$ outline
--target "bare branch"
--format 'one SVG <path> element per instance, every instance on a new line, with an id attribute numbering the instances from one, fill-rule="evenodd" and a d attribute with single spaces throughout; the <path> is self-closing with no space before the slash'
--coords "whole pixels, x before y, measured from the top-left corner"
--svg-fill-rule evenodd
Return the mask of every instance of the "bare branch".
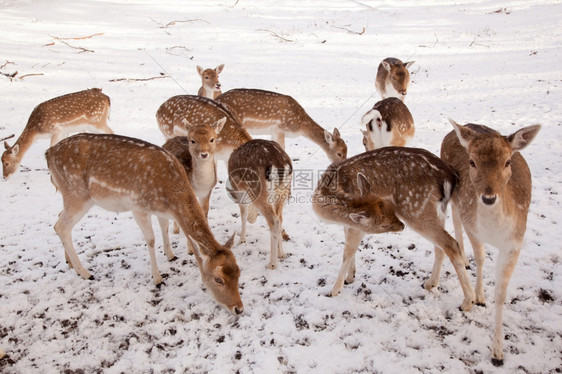
<path id="1" fill-rule="evenodd" d="M 162 74 L 162 75 L 154 77 L 146 78 L 124 78 L 112 79 L 108 81 L 110 82 L 114 82 L 125 81 L 129 82 L 138 81 L 148 81 L 158 79 L 166 78 L 170 78 L 170 76 L 165 74 Z"/>
<path id="2" fill-rule="evenodd" d="M 438 41 L 438 38 L 436 33 L 435 34 L 434 32 L 435 40 L 433 44 L 434 45 L 429 46 L 425 45 L 419 45 L 419 47 L 426 48 L 433 48 L 437 45 Z"/>
<path id="3" fill-rule="evenodd" d="M 7 60 L 6 61 L 2 66 L 1 64 L 0 69 L 2 69 L 6 67 L 7 65 L 12 64 L 13 66 L 14 62 L 11 62 Z"/>
<path id="4" fill-rule="evenodd" d="M 263 31 L 268 32 L 273 36 L 287 42 L 294 42 L 294 40 L 291 40 L 283 37 L 279 35 L 273 31 L 265 29 L 258 29 L 255 31 Z"/>
<path id="5" fill-rule="evenodd" d="M 50 35 L 53 39 L 62 43 L 73 49 L 76 49 L 81 51 L 78 53 L 89 52 L 93 52 L 95 51 L 91 50 L 81 47 L 76 47 L 71 45 L 62 39 L 58 37 Z M 48 43 L 47 45 L 49 45 Z"/>
<path id="6" fill-rule="evenodd" d="M 21 80 L 26 77 L 31 76 L 41 76 L 45 74 L 43 73 L 29 73 L 31 74 L 26 74 L 19 77 L 18 79 Z"/>
<path id="7" fill-rule="evenodd" d="M 6 137 L 1 139 L 0 138 L 0 142 L 2 142 L 15 137 L 15 134 L 13 134 Z"/>
<path id="8" fill-rule="evenodd" d="M 335 26 L 331 26 L 334 28 L 344 30 L 349 33 L 352 34 L 358 35 L 362 35 L 366 32 L 366 28 L 364 27 L 363 26 L 362 31 L 359 32 L 348 29 L 344 27 Z"/>
<path id="9" fill-rule="evenodd" d="M 80 40 L 87 39 L 91 38 L 95 36 L 100 36 L 105 34 L 103 33 L 97 33 L 87 36 L 79 37 L 75 37 L 63 38 L 57 37 L 58 40 Z"/>

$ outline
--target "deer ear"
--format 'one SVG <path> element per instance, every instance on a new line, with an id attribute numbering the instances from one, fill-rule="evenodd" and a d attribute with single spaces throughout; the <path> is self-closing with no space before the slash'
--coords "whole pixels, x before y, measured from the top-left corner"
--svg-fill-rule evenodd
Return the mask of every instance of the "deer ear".
<path id="1" fill-rule="evenodd" d="M 512 150 L 513 152 L 522 150 L 523 149 L 532 142 L 540 129 L 542 125 L 536 124 L 521 129 L 512 134 L 507 137 L 507 141 L 511 144 Z"/>
<path id="2" fill-rule="evenodd" d="M 466 148 L 472 139 L 473 139 L 474 135 L 473 131 L 465 126 L 462 126 L 457 123 L 453 120 L 449 119 L 450 122 L 453 126 L 457 136 L 462 146 Z"/>
<path id="3" fill-rule="evenodd" d="M 9 150 L 11 148 L 7 142 L 5 140 L 4 145 L 6 150 Z"/>
<path id="4" fill-rule="evenodd" d="M 188 236 L 188 245 L 190 245 L 196 258 L 200 260 L 203 266 L 208 262 L 209 258 L 209 253 L 207 249 L 204 245 L 201 245 L 196 241 L 189 235 Z"/>
<path id="5" fill-rule="evenodd" d="M 361 132 L 365 138 L 367 135 L 367 131 L 365 130 L 361 130 Z"/>
<path id="6" fill-rule="evenodd" d="M 390 64 L 386 61 L 383 60 L 381 63 L 385 70 L 386 69 L 388 71 L 392 70 L 391 69 L 391 68 Z"/>
<path id="7" fill-rule="evenodd" d="M 218 135 L 219 134 L 227 120 L 227 117 L 224 117 L 218 120 L 213 124 L 211 126 L 215 131 Z"/>
<path id="8" fill-rule="evenodd" d="M 224 67 L 224 64 L 222 64 L 220 65 L 215 68 L 215 72 L 218 74 L 220 74 L 222 71 Z"/>
<path id="9" fill-rule="evenodd" d="M 230 250 L 231 249 L 232 249 L 234 242 L 236 233 L 233 233 L 233 234 L 224 245 L 224 247 Z"/>
<path id="10" fill-rule="evenodd" d="M 404 64 L 405 68 L 408 68 L 416 62 L 414 61 L 409 61 L 405 63 Z"/>
<path id="11" fill-rule="evenodd" d="M 15 144 L 11 149 L 11 152 L 13 156 L 16 156 L 19 152 L 19 144 Z"/>
<path id="12" fill-rule="evenodd" d="M 350 213 L 349 216 L 352 221 L 358 224 L 365 224 L 363 223 L 367 220 L 368 216 L 366 212 L 362 212 L 358 213 Z"/>
<path id="13" fill-rule="evenodd" d="M 197 65 L 196 68 L 199 75 L 202 76 L 203 74 L 204 69 L 201 66 Z"/>
<path id="14" fill-rule="evenodd" d="M 333 135 L 328 132 L 330 131 L 324 130 L 324 135 L 326 142 L 330 145 L 332 145 L 334 142 Z"/>
<path id="15" fill-rule="evenodd" d="M 358 172 L 357 177 L 357 181 L 358 187 L 361 193 L 362 198 L 363 197 L 367 196 L 370 192 L 370 184 L 364 174 Z"/>
<path id="16" fill-rule="evenodd" d="M 341 138 L 341 136 L 339 130 L 336 128 L 334 128 L 333 133 L 334 138 Z"/>

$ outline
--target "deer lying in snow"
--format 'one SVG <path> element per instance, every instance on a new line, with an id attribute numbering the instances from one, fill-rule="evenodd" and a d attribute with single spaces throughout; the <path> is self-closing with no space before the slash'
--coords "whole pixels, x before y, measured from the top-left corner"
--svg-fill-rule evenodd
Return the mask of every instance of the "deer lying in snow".
<path id="1" fill-rule="evenodd" d="M 110 100 L 108 96 L 102 93 L 101 89 L 93 88 L 68 94 L 45 101 L 34 108 L 22 133 L 14 145 L 10 147 L 7 142 L 3 143 L 6 149 L 1 158 L 3 169 L 3 177 L 7 178 L 17 170 L 24 155 L 36 139 L 42 137 L 51 137 L 51 147 L 73 132 L 81 132 L 85 130 L 112 134 L 113 132 L 106 123 L 110 110 Z"/>
<path id="2" fill-rule="evenodd" d="M 204 69 L 200 66 L 196 66 L 198 74 L 202 77 L 202 87 L 199 88 L 198 95 L 201 96 L 206 97 L 210 99 L 216 99 L 221 93 L 221 84 L 219 80 L 219 75 L 222 71 L 224 67 L 224 64 L 222 64 L 213 69 Z"/>
<path id="3" fill-rule="evenodd" d="M 226 121 L 226 117 L 215 122 L 213 125 L 199 125 L 189 126 L 188 137 L 175 137 L 170 139 L 161 147 L 170 152 L 182 163 L 195 194 L 199 201 L 205 215 L 208 216 L 210 198 L 212 190 L 217 182 L 217 178 L 216 163 L 214 157 L 216 146 L 217 133 L 219 133 Z M 179 233 L 178 225 L 174 223 L 174 233 Z"/>
<path id="4" fill-rule="evenodd" d="M 454 130 L 444 138 L 441 148 L 441 157 L 457 171 L 460 178 L 458 184 L 452 195 L 452 213 L 456 238 L 463 253 L 462 229 L 464 228 L 472 245 L 477 269 L 476 292 L 476 304 L 485 305 L 483 278 L 483 267 L 485 256 L 484 243 L 488 243 L 500 249 L 496 267 L 495 304 L 495 318 L 493 338 L 492 361 L 496 366 L 503 365 L 503 336 L 502 331 L 503 309 L 506 297 L 506 290 L 522 247 L 526 226 L 527 215 L 531 200 L 531 174 L 526 162 L 519 152 L 530 144 L 540 129 L 540 124 L 523 128 L 508 136 L 503 136 L 489 127 L 472 124 L 462 126 L 451 120 Z M 435 257 L 437 266 L 442 262 L 442 258 Z"/>
<path id="5" fill-rule="evenodd" d="M 271 135 L 273 140 L 280 144 L 283 149 L 285 148 L 285 136 L 289 137 L 304 136 L 322 148 L 327 155 L 331 162 L 340 161 L 346 158 L 347 152 L 347 147 L 337 128 L 331 133 L 319 126 L 305 111 L 296 100 L 289 96 L 273 92 L 255 89 L 233 89 L 223 94 L 216 100 L 221 103 L 237 117 L 242 125 L 252 134 L 265 135 Z"/>
<path id="6" fill-rule="evenodd" d="M 155 240 L 151 222 L 151 215 L 156 215 L 161 225 L 174 218 L 188 238 L 188 243 L 195 255 L 203 282 L 217 301 L 233 314 L 240 314 L 244 310 L 238 287 L 240 271 L 232 252 L 233 236 L 223 247 L 216 241 L 181 164 L 173 155 L 159 147 L 140 140 L 116 135 L 88 134 L 78 134 L 62 141 L 47 150 L 46 157 L 52 182 L 62 195 L 64 207 L 54 227 L 64 246 L 66 260 L 84 280 L 92 277 L 81 264 L 72 242 L 71 230 L 94 204 L 114 212 L 131 211 L 148 245 L 153 280 L 156 285 L 163 281 L 157 266 L 154 246 Z M 163 247 L 169 260 L 175 258 L 170 247 Z"/>
<path id="7" fill-rule="evenodd" d="M 248 133 L 240 124 L 233 114 L 221 104 L 213 100 L 199 96 L 185 95 L 178 95 L 166 100 L 158 109 L 156 116 L 159 128 L 167 140 L 175 136 L 186 136 L 189 128 L 192 124 L 206 125 L 211 125 L 226 117 L 226 121 L 221 129 L 218 133 L 215 158 L 221 160 L 228 161 L 231 153 L 241 145 L 252 139 Z"/>
<path id="8" fill-rule="evenodd" d="M 412 115 L 404 103 L 395 97 L 390 97 L 376 103 L 373 108 L 366 113 L 361 120 L 361 124 L 366 130 L 362 130 L 363 136 L 363 143 L 367 151 L 387 146 L 405 146 L 414 135 L 415 131 L 414 122 Z"/>
<path id="9" fill-rule="evenodd" d="M 283 221 L 282 212 L 284 203 L 289 199 L 291 191 L 292 169 L 291 160 L 277 142 L 259 139 L 255 139 L 248 142 L 236 149 L 232 154 L 228 163 L 228 170 L 229 178 L 227 186 L 227 191 L 233 200 L 239 204 L 242 224 L 240 242 L 246 242 L 246 221 L 248 217 L 248 210 L 250 203 L 264 216 L 270 229 L 271 245 L 270 260 L 267 267 L 273 270 L 276 266 L 278 258 L 284 258 L 284 253 L 282 247 L 282 225 Z"/>
<path id="10" fill-rule="evenodd" d="M 411 61 L 404 63 L 400 60 L 396 58 L 389 57 L 384 59 L 379 65 L 375 82 L 375 87 L 383 99 L 390 97 L 395 97 L 403 101 L 404 101 L 410 81 L 410 75 L 408 68 L 416 61 Z"/>
<path id="11" fill-rule="evenodd" d="M 313 196 L 313 209 L 322 219 L 344 225 L 346 240 L 342 265 L 336 282 L 331 292 L 332 297 L 338 295 L 343 287 L 344 279 L 350 284 L 355 278 L 355 253 L 365 233 L 376 233 L 390 231 L 400 231 L 404 227 L 398 219 L 405 221 L 410 227 L 435 245 L 435 258 L 442 258 L 444 252 L 450 259 L 459 278 L 464 294 L 464 299 L 460 309 L 467 311 L 472 308 L 475 297 L 467 275 L 461 251 L 457 243 L 444 229 L 445 210 L 456 183 L 456 175 L 452 169 L 436 156 L 423 149 L 396 147 L 386 147 L 358 155 L 330 167 L 328 172 L 324 174 Z M 431 277 L 422 285 L 428 291 L 438 285 L 441 262 L 438 266 L 434 266 Z"/>

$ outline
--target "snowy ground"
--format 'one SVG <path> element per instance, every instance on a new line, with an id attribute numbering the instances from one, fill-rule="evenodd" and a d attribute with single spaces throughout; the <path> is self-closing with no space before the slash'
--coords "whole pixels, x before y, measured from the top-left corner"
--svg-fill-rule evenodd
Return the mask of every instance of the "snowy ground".
<path id="1" fill-rule="evenodd" d="M 509 288 L 505 311 L 505 366 L 498 370 L 490 364 L 495 250 L 490 248 L 484 274 L 488 308 L 476 307 L 469 313 L 459 312 L 462 291 L 451 264 L 446 261 L 439 289 L 429 293 L 419 286 L 430 273 L 433 257 L 431 244 L 412 232 L 366 236 L 359 250 L 357 279 L 336 298 L 323 297 L 332 287 L 341 263 L 344 236 L 341 228 L 318 221 L 308 202 L 319 171 L 328 165 L 327 157 L 304 138 L 289 139 L 287 149 L 297 170 L 314 172 L 314 181 L 294 190 L 295 200 L 285 210 L 285 228 L 293 238 L 284 245 L 288 256 L 275 271 L 265 270 L 269 254 L 269 233 L 262 217 L 248 229 L 248 243 L 233 248 L 242 272 L 240 283 L 245 312 L 236 322 L 203 291 L 194 258 L 187 255 L 185 238 L 173 237 L 179 260 L 169 263 L 158 250 L 159 269 L 169 276 L 161 290 L 152 285 L 145 242 L 130 213 L 114 214 L 95 208 L 75 227 L 74 238 L 80 259 L 96 278 L 90 282 L 82 279 L 65 264 L 62 246 L 52 228 L 63 201 L 50 182 L 43 154 L 49 141 L 39 140 L 24 157 L 21 170 L 7 181 L 0 181 L 0 347 L 8 353 L 0 362 L 0 371 L 8 373 L 150 372 L 229 373 L 338 373 L 451 372 L 560 373 L 562 365 L 562 239 L 559 228 L 562 186 L 561 119 L 562 4 L 557 0 L 403 1 L 164 1 L 28 1 L 0 0 L 0 91 L 0 138 L 21 132 L 34 106 L 50 98 L 91 87 L 101 87 L 112 99 L 111 127 L 118 133 L 162 144 L 164 140 L 157 127 L 154 113 L 167 98 L 180 93 L 195 94 L 201 82 L 194 66 L 213 67 L 225 63 L 221 79 L 224 90 L 241 87 L 261 88 L 292 95 L 325 128 L 339 127 L 352 155 L 362 151 L 359 118 L 379 99 L 374 92 L 374 79 L 379 61 L 390 56 L 416 61 L 412 68 L 413 82 L 406 102 L 416 121 L 416 135 L 411 144 L 438 153 L 442 137 L 452 129 L 445 118 L 490 125 L 506 135 L 525 125 L 543 123 L 541 133 L 524 152 L 533 174 L 533 194 L 525 245 Z M 227 198 L 222 182 L 213 193 L 209 222 L 218 240 L 223 243 L 239 227 L 238 208 Z M 222 162 L 219 176 L 223 182 L 227 173 Z"/>

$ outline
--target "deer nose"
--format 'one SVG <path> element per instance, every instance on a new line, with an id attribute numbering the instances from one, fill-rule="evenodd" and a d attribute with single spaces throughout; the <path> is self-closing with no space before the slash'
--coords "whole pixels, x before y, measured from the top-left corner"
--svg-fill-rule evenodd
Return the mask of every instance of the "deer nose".
<path id="1" fill-rule="evenodd" d="M 498 195 L 492 195 L 490 196 L 486 195 L 482 195 L 482 200 L 484 204 L 488 205 L 492 205 L 496 202 L 497 196 Z"/>
<path id="2" fill-rule="evenodd" d="M 406 94 L 407 96 L 407 91 L 405 90 L 401 91 L 400 93 L 405 96 Z"/>
<path id="3" fill-rule="evenodd" d="M 239 307 L 235 307 L 234 310 L 237 315 L 239 315 L 243 313 L 244 309 L 243 307 L 237 308 Z"/>
<path id="4" fill-rule="evenodd" d="M 208 157 L 208 153 L 202 153 L 200 154 L 201 158 L 206 159 Z"/>
<path id="5" fill-rule="evenodd" d="M 216 88 L 220 89 L 221 87 L 221 83 L 217 83 L 216 86 Z"/>

